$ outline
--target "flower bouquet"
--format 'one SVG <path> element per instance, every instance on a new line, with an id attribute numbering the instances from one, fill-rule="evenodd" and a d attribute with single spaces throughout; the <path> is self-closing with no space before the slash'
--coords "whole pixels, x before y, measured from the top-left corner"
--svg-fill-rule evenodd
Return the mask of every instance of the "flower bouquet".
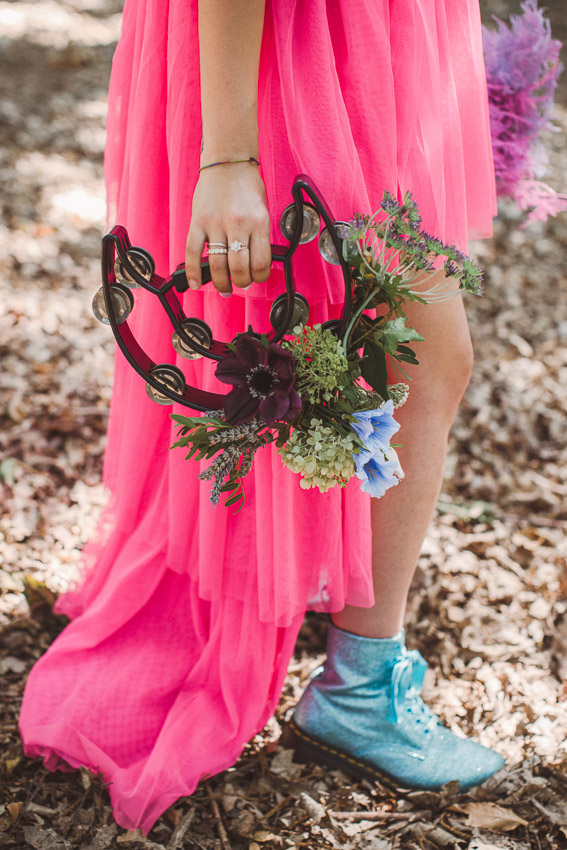
<path id="1" fill-rule="evenodd" d="M 230 353 L 215 367 L 217 379 L 233 386 L 225 398 L 223 410 L 208 410 L 193 418 L 172 413 L 171 418 L 179 424 L 179 438 L 172 447 L 190 448 L 185 459 L 212 460 L 199 475 L 200 480 L 213 480 L 209 501 L 216 506 L 223 491 L 228 494 L 224 505 L 244 505 L 243 477 L 249 472 L 256 450 L 274 441 L 283 464 L 301 477 L 301 488 L 317 487 L 323 493 L 336 486 L 344 487 L 355 474 L 363 482 L 360 489 L 377 498 L 398 483 L 404 474 L 391 439 L 400 428 L 392 413 L 406 401 L 409 390 L 404 364 L 419 365 L 412 344 L 424 339 L 415 328 L 407 326 L 406 303 L 436 303 L 453 297 L 463 290 L 481 294 L 482 272 L 465 254 L 422 231 L 419 210 L 410 193 L 405 193 L 402 204 L 385 191 L 379 208 L 372 216 L 356 214 L 345 229 L 342 244 L 343 257 L 350 268 L 353 298 L 351 318 L 341 339 L 338 335 L 338 322 L 294 327 L 292 333 L 278 343 L 270 342 L 265 334 L 241 333 L 228 346 Z M 388 383 L 388 363 L 395 381 Z M 367 313 L 376 309 L 375 318 Z"/>

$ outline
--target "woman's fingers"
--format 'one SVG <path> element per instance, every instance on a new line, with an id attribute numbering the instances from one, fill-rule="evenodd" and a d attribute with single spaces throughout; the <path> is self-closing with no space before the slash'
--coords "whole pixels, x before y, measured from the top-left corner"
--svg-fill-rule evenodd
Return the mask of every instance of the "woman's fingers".
<path id="1" fill-rule="evenodd" d="M 201 264 L 201 260 L 206 236 L 202 228 L 197 225 L 192 223 L 188 235 L 186 244 L 185 271 L 190 289 L 197 289 L 202 285 Z"/>
<path id="2" fill-rule="evenodd" d="M 230 275 L 233 285 L 240 288 L 246 287 L 251 284 L 250 263 L 250 234 L 243 236 L 230 236 L 227 241 L 229 247 L 228 260 Z M 235 250 L 230 246 L 236 243 L 240 243 L 243 247 L 239 250 Z"/>
<path id="3" fill-rule="evenodd" d="M 270 274 L 272 260 L 270 238 L 270 226 L 269 215 L 266 216 L 267 221 L 260 227 L 253 231 L 250 237 L 250 270 L 252 280 L 256 282 L 263 282 L 267 280 Z"/>
<path id="4" fill-rule="evenodd" d="M 229 237 L 229 269 L 233 284 L 240 288 L 248 288 L 252 282 L 263 282 L 269 278 L 271 264 L 270 221 L 268 213 L 266 209 L 248 222 L 253 228 L 246 238 L 241 236 Z M 236 242 L 248 247 L 235 251 L 230 249 L 230 245 Z"/>
<path id="5" fill-rule="evenodd" d="M 202 284 L 201 264 L 205 242 L 212 243 L 211 248 L 219 248 L 228 245 L 226 235 L 218 233 L 208 239 L 203 229 L 198 225 L 192 224 L 187 239 L 186 248 L 185 271 L 189 287 L 196 290 L 200 288 Z M 212 283 L 219 292 L 230 296 L 232 288 L 229 276 L 227 253 L 213 253 L 208 254 Z"/>
<path id="6" fill-rule="evenodd" d="M 208 252 L 208 259 L 212 282 L 213 286 L 222 294 L 228 295 L 232 293 L 232 287 L 229 275 L 228 258 L 228 253 L 215 253 L 216 249 L 226 246 L 228 250 L 228 241 L 225 233 L 214 231 L 214 235 L 209 235 L 208 240 L 210 247 L 210 252 Z"/>

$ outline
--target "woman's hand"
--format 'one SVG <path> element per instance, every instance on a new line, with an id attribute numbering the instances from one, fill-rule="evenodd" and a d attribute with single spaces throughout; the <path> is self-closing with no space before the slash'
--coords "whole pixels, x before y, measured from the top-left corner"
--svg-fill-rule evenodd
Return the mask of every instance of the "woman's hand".
<path id="1" fill-rule="evenodd" d="M 269 277 L 271 262 L 270 223 L 264 184 L 256 165 L 245 162 L 219 165 L 201 172 L 193 195 L 191 223 L 187 239 L 185 267 L 187 279 L 192 290 L 201 287 L 201 262 L 205 241 L 224 244 L 228 247 L 236 240 L 250 247 L 236 252 L 229 249 L 227 254 L 210 254 L 208 258 L 214 287 L 225 297 L 231 297 L 232 285 L 242 288 L 248 288 L 252 282 L 264 282 Z"/>

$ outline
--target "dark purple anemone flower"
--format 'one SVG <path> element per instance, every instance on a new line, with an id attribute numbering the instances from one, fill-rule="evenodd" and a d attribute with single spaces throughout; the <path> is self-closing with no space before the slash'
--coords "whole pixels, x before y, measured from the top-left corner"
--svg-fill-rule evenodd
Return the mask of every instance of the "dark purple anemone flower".
<path id="1" fill-rule="evenodd" d="M 293 370 L 295 359 L 292 354 L 275 343 L 270 343 L 268 347 L 264 346 L 260 340 L 247 333 L 242 333 L 237 338 L 235 345 L 236 351 L 231 353 L 218 363 L 215 374 L 220 381 L 234 385 L 233 389 L 225 396 L 224 410 L 227 420 L 235 426 L 250 421 L 258 412 L 267 425 L 273 426 L 279 420 L 290 422 L 300 410 L 302 405 L 300 396 L 295 388 L 295 377 Z"/>

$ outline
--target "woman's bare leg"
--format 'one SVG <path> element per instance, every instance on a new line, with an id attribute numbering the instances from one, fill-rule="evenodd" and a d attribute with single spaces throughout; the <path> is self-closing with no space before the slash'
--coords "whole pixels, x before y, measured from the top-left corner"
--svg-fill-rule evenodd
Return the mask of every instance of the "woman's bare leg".
<path id="1" fill-rule="evenodd" d="M 392 441 L 405 444 L 397 451 L 406 477 L 380 499 L 371 499 L 373 576 L 376 604 L 370 608 L 348 606 L 331 616 L 335 625 L 362 636 L 381 638 L 394 636 L 402 627 L 408 590 L 415 570 L 423 540 L 437 500 L 442 481 L 448 434 L 461 398 L 470 379 L 473 357 L 468 325 L 461 295 L 448 302 L 428 305 L 413 304 L 408 309 L 408 325 L 412 325 L 425 337 L 425 341 L 414 345 L 420 365 L 408 371 L 412 378 L 409 399 L 395 416 L 402 426 Z"/>
<path id="2" fill-rule="evenodd" d="M 483 782 L 504 765 L 504 758 L 494 751 L 451 733 L 421 699 L 419 692 L 424 666 L 417 656 L 406 651 L 402 628 L 407 594 L 424 535 L 437 498 L 442 478 L 447 435 L 459 401 L 469 379 L 472 357 L 470 340 L 461 297 L 444 305 L 423 305 L 412 311 L 412 321 L 425 337 L 408 402 L 399 412 L 400 441 L 407 445 L 399 452 L 406 477 L 380 500 L 372 499 L 373 568 L 376 602 L 372 608 L 348 607 L 331 616 L 337 628 L 328 630 L 327 658 L 321 671 L 311 679 L 294 712 L 293 725 L 286 732 L 287 745 L 324 764 L 342 763 L 349 774 L 363 758 L 366 766 L 375 767 L 378 780 L 386 773 L 402 786 L 438 790 L 448 781 L 458 780 L 462 792 Z"/>

